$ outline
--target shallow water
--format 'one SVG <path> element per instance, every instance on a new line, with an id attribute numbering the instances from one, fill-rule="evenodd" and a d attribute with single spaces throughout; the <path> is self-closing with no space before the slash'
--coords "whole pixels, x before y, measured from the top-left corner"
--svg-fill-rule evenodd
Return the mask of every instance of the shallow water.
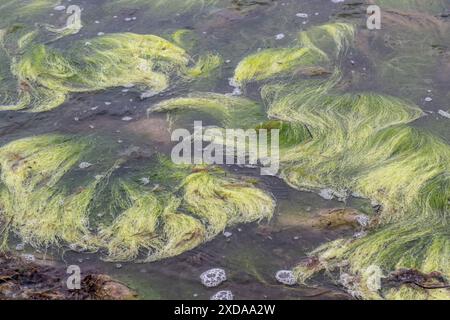
<path id="1" fill-rule="evenodd" d="M 218 52 L 225 62 L 218 79 L 196 82 L 194 86 L 184 85 L 170 87 L 167 91 L 142 101 L 139 90 L 132 88 L 125 92 L 119 87 L 96 92 L 71 94 L 64 104 L 50 111 L 41 113 L 27 113 L 15 111 L 1 111 L 0 116 L 0 141 L 2 145 L 20 138 L 46 133 L 101 134 L 110 137 L 125 150 L 131 146 L 140 146 L 144 151 L 171 154 L 170 131 L 164 114 L 147 116 L 147 108 L 167 98 L 180 97 L 194 91 L 230 93 L 233 89 L 228 82 L 241 58 L 262 49 L 285 47 L 294 43 L 299 31 L 337 19 L 357 24 L 362 31 L 365 27 L 365 9 L 368 4 L 363 1 L 346 1 L 336 4 L 329 0 L 219 1 L 214 5 L 185 10 L 173 9 L 169 3 L 160 8 L 148 8 L 137 1 L 118 1 L 113 5 L 106 1 L 62 1 L 63 5 L 76 4 L 83 8 L 82 15 L 83 27 L 79 33 L 59 39 L 50 45 L 62 50 L 75 40 L 95 38 L 98 33 L 128 32 L 157 35 L 168 38 L 170 34 L 179 29 L 190 29 L 198 38 L 190 53 L 194 58 L 206 51 Z M 323 209 L 340 208 L 355 208 L 367 214 L 373 214 L 370 201 L 351 198 L 346 203 L 325 200 L 316 194 L 292 189 L 279 178 L 261 178 L 258 186 L 274 195 L 278 204 L 273 220 L 226 229 L 233 234 L 228 238 L 222 235 L 180 256 L 150 263 L 123 263 L 119 265 L 102 261 L 98 254 L 83 254 L 49 248 L 48 253 L 57 263 L 78 264 L 82 270 L 99 270 L 121 280 L 136 290 L 141 298 L 162 299 L 207 299 L 219 289 L 206 289 L 200 284 L 199 275 L 208 268 L 221 267 L 227 271 L 228 280 L 219 290 L 231 290 L 237 299 L 347 299 L 352 298 L 330 278 L 318 277 L 308 286 L 285 287 L 273 278 L 277 270 L 293 268 L 307 253 L 325 242 L 354 234 L 357 230 L 331 230 L 314 227 L 305 222 Z M 418 105 L 427 114 L 411 125 L 431 132 L 450 144 L 450 120 L 438 114 L 439 110 L 450 111 L 450 35 L 445 43 L 433 43 L 436 47 L 430 48 L 428 42 L 422 55 L 436 58 L 428 67 L 399 80 L 393 79 L 394 83 L 375 78 L 373 70 L 380 67 L 378 63 L 404 44 L 388 45 L 392 30 L 389 25 L 374 36 L 368 30 L 359 40 L 361 45 L 356 50 L 352 49 L 341 61 L 346 84 L 345 92 L 375 91 L 401 97 Z M 32 21 L 62 26 L 66 16 L 50 7 Z M 429 13 L 414 11 L 419 14 L 435 16 L 443 24 L 450 24 L 450 18 L 442 11 Z M 249 86 L 244 95 L 261 102 L 258 86 Z M 260 178 L 250 169 L 228 167 L 229 172 Z M 418 31 L 411 29 L 411 33 L 417 33 L 417 42 L 423 37 Z M 297 17 L 296 13 L 308 13 L 308 18 Z M 277 34 L 284 34 L 283 40 L 276 40 Z M 27 246 L 27 252 L 40 254 Z M 131 117 L 132 121 L 122 121 L 125 116 Z M 445 5 L 450 12 L 450 0 Z M 432 101 L 426 102 L 425 97 L 432 97 Z"/>

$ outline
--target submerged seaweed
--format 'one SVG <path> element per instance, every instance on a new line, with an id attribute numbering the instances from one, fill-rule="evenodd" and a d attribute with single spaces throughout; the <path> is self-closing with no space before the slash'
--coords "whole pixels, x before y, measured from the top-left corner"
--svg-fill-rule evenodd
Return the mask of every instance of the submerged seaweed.
<path id="1" fill-rule="evenodd" d="M 30 45 L 21 58 L 10 66 L 20 82 L 19 103 L 2 106 L 1 110 L 19 110 L 24 109 L 34 112 L 46 111 L 54 108 L 63 103 L 69 93 L 94 91 L 131 84 L 139 86 L 156 94 L 168 88 L 172 78 L 196 78 L 209 74 L 220 65 L 221 61 L 217 56 L 209 55 L 201 58 L 196 66 L 190 69 L 189 64 L 190 57 L 184 50 L 162 38 L 151 35 L 141 35 L 129 33 L 102 36 L 89 41 L 77 42 L 63 54 L 55 49 L 42 45 Z"/>
<path id="2" fill-rule="evenodd" d="M 198 93 L 193 93 L 186 97 L 170 99 L 157 104 L 148 109 L 148 112 L 168 112 L 171 118 L 171 122 L 175 122 L 178 115 L 183 117 L 187 117 L 189 112 L 197 114 L 204 113 L 215 119 L 219 125 L 225 128 L 250 128 L 264 121 L 266 117 L 265 113 L 260 105 L 248 99 L 244 98 L 227 95 L 212 93 Z"/>
<path id="3" fill-rule="evenodd" d="M 310 30 L 300 33 L 297 46 L 290 48 L 267 49 L 250 55 L 242 60 L 237 67 L 235 71 L 234 80 L 237 84 L 243 85 L 250 82 L 256 81 L 260 81 L 282 76 L 291 77 L 300 72 L 308 74 L 313 72 L 319 68 L 323 68 L 330 61 L 345 51 L 345 49 L 351 41 L 354 33 L 354 29 L 352 25 L 341 23 L 335 23 L 311 28 Z"/>
<path id="4" fill-rule="evenodd" d="M 149 252 L 144 261 L 153 261 L 177 255 L 213 238 L 228 226 L 270 218 L 274 209 L 274 202 L 269 194 L 239 179 L 227 175 L 220 170 L 206 167 L 197 173 L 189 166 L 175 166 L 169 160 L 159 156 L 153 159 L 150 166 L 145 166 L 132 174 L 120 170 L 133 157 L 121 156 L 100 138 L 88 137 L 71 137 L 56 135 L 45 135 L 14 141 L 0 149 L 2 218 L 6 227 L 5 236 L 12 230 L 26 242 L 36 247 L 46 247 L 50 245 L 70 244 L 72 248 L 87 250 L 106 249 L 108 260 L 132 260 L 142 256 L 143 251 Z M 143 184 L 138 181 L 146 176 L 152 184 Z M 86 168 L 79 163 L 89 161 L 92 165 Z M 104 159 L 98 157 L 100 149 Z"/>

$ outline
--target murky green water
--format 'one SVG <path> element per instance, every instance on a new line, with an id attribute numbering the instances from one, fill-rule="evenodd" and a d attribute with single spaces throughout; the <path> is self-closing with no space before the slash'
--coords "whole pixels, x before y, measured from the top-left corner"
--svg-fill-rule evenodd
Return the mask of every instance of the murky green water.
<path id="1" fill-rule="evenodd" d="M 173 33 L 181 29 L 188 30 L 182 44 L 194 61 L 207 52 L 219 55 L 224 62 L 214 75 L 197 81 L 174 83 L 152 97 L 141 99 L 141 88 L 112 87 L 91 92 L 71 92 L 60 106 L 45 112 L 27 112 L 23 110 L 5 110 L 0 112 L 0 141 L 2 146 L 21 138 L 52 133 L 89 136 L 108 136 L 111 149 L 126 150 L 132 146 L 138 146 L 143 154 L 161 153 L 169 155 L 172 148 L 169 125 L 164 114 L 147 114 L 148 108 L 170 98 L 182 97 L 196 91 L 229 94 L 234 89 L 229 83 L 239 62 L 250 54 L 270 48 L 284 48 L 296 45 L 299 32 L 330 22 L 339 21 L 355 25 L 357 30 L 356 42 L 338 61 L 343 79 L 339 85 L 340 92 L 352 94 L 371 92 L 399 97 L 424 111 L 424 115 L 408 125 L 428 132 L 450 144 L 450 119 L 444 115 L 450 111 L 450 1 L 403 1 L 344 1 L 336 4 L 329 0 L 195 1 L 60 1 L 47 1 L 36 14 L 26 14 L 23 8 L 13 8 L 11 1 L 0 0 L 1 18 L 23 12 L 0 23 L 0 28 L 5 30 L 19 24 L 32 28 L 35 23 L 63 26 L 67 18 L 66 12 L 54 10 L 54 6 L 76 4 L 82 8 L 81 19 L 83 26 L 79 32 L 47 43 L 49 47 L 63 51 L 77 41 L 88 41 L 100 35 L 127 32 L 156 35 L 173 42 Z M 98 270 L 113 275 L 137 290 L 141 298 L 162 299 L 207 299 L 219 290 L 231 290 L 237 299 L 347 299 L 352 297 L 338 284 L 339 275 L 319 276 L 310 281 L 311 286 L 300 285 L 288 287 L 278 283 L 273 275 L 279 270 L 293 268 L 312 250 L 325 243 L 344 237 L 351 237 L 358 229 L 329 229 L 310 225 L 308 221 L 325 209 L 340 208 L 354 208 L 371 217 L 377 214 L 369 201 L 351 197 L 345 202 L 324 199 L 315 193 L 295 190 L 277 177 L 260 177 L 255 170 L 227 166 L 226 170 L 238 176 L 250 176 L 259 180 L 257 187 L 274 195 L 276 207 L 273 219 L 225 228 L 233 234 L 229 237 L 220 234 L 212 240 L 178 256 L 151 263 L 103 262 L 100 254 L 75 253 L 68 250 L 63 253 L 51 246 L 47 249 L 58 263 L 77 264 L 84 270 Z M 229 280 L 218 289 L 206 289 L 200 284 L 199 276 L 203 271 L 217 267 L 225 268 Z M 18 80 L 8 71 L 9 63 L 0 64 L 0 91 L 3 97 L 15 94 Z M 366 9 L 369 2 L 379 4 L 382 10 L 382 30 L 366 30 Z M 260 83 L 252 83 L 245 87 L 244 96 L 264 105 Z M 294 83 L 306 78 L 301 72 L 293 72 L 286 81 Z M 17 58 L 23 53 L 5 54 L 11 47 L 4 41 L 3 59 Z M 189 118 L 177 124 L 190 129 L 193 119 Z M 138 157 L 134 161 L 137 169 L 148 159 Z M 208 124 L 215 121 L 199 113 L 198 118 Z M 99 162 L 107 162 L 106 155 L 98 155 Z M 133 173 L 133 164 L 122 169 Z M 448 223 L 448 207 L 444 219 Z M 440 271 L 446 273 L 447 263 Z M 36 253 L 30 246 L 26 250 Z"/>

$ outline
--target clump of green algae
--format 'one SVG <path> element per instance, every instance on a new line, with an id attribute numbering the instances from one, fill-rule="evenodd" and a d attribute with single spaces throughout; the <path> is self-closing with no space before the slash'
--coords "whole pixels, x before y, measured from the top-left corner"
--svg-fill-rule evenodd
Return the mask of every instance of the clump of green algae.
<path id="1" fill-rule="evenodd" d="M 82 250 L 106 250 L 108 260 L 125 261 L 141 258 L 145 261 L 153 261 L 177 255 L 213 238 L 228 226 L 270 218 L 274 210 L 275 203 L 268 193 L 224 172 L 220 168 L 209 167 L 177 166 L 162 156 L 155 156 L 147 160 L 151 163 L 130 173 L 121 167 L 134 160 L 132 156 L 121 154 L 105 138 L 55 135 L 43 135 L 13 141 L 0 149 L 2 219 L 8 231 L 13 231 L 25 241 L 36 247 L 66 244 Z"/>

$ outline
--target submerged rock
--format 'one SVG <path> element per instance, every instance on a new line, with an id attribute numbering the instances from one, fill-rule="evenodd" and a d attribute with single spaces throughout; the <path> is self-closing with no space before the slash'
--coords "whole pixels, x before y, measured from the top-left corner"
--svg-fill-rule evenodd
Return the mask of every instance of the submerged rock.
<path id="1" fill-rule="evenodd" d="M 53 9 L 56 11 L 62 11 L 66 9 L 67 8 L 63 5 L 57 5 L 59 6 L 55 6 Z"/>
<path id="2" fill-rule="evenodd" d="M 88 168 L 92 166 L 92 164 L 88 162 L 82 162 L 79 164 L 79 168 L 81 169 L 85 169 Z"/>
<path id="3" fill-rule="evenodd" d="M 313 227 L 332 229 L 343 228 L 350 228 L 367 227 L 370 222 L 370 218 L 365 215 L 360 213 L 358 210 L 349 208 L 338 208 L 332 209 L 321 210 L 318 215 L 318 217 L 311 218 L 311 223 Z"/>
<path id="4" fill-rule="evenodd" d="M 232 232 L 226 231 L 224 232 L 223 233 L 224 237 L 229 238 L 233 235 Z"/>

